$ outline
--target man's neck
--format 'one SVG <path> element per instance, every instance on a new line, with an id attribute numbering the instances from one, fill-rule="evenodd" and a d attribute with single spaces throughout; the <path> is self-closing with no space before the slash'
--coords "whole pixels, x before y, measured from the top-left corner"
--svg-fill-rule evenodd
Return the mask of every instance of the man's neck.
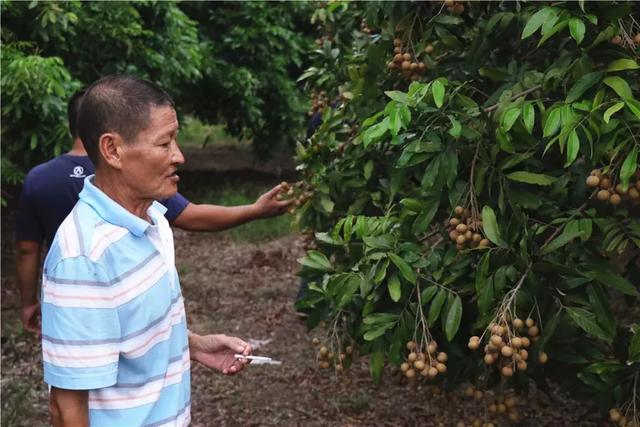
<path id="1" fill-rule="evenodd" d="M 73 145 L 72 148 L 67 154 L 75 156 L 87 156 L 87 153 L 80 138 L 75 137 L 73 141 Z"/>
<path id="2" fill-rule="evenodd" d="M 126 186 L 119 185 L 116 177 L 112 174 L 96 170 L 96 172 L 93 184 L 110 198 L 134 215 L 139 217 L 148 222 L 153 223 L 147 212 L 153 201 L 140 199 L 122 190 Z"/>

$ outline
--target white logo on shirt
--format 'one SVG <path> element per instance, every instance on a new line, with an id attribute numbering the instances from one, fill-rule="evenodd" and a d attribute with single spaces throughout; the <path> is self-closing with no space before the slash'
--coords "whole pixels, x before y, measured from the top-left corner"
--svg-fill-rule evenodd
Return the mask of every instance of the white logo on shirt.
<path id="1" fill-rule="evenodd" d="M 84 173 L 84 168 L 81 166 L 75 166 L 73 169 L 73 173 L 70 175 L 68 176 L 75 178 L 83 178 L 87 176 Z"/>

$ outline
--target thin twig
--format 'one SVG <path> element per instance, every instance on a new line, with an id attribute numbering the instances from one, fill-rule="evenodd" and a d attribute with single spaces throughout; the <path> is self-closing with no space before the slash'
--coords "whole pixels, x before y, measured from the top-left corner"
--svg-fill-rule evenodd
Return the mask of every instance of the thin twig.
<path id="1" fill-rule="evenodd" d="M 521 92 L 514 95 L 508 100 L 513 101 L 517 99 L 522 96 L 526 96 L 526 95 L 539 89 L 543 86 L 539 84 Z M 488 113 L 493 111 L 497 109 L 501 104 L 500 102 L 497 103 L 484 109 L 484 112 Z"/>

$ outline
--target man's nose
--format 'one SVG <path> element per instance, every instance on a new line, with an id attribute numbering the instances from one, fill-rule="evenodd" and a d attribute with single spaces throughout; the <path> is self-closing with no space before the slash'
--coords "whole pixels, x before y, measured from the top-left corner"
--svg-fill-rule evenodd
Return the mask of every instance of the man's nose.
<path id="1" fill-rule="evenodd" d="M 172 163 L 177 164 L 183 164 L 185 161 L 184 157 L 177 143 L 178 142 L 174 140 L 173 145 L 172 143 L 173 148 L 172 159 Z"/>

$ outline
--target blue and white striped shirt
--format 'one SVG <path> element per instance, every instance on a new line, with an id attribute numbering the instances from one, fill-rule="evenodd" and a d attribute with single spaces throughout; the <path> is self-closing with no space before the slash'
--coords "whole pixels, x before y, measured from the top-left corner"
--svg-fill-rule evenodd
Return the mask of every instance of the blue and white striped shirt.
<path id="1" fill-rule="evenodd" d="M 184 305 L 174 262 L 173 235 L 163 214 L 166 208 L 155 201 L 148 211 L 153 225 L 132 214 L 93 185 L 91 176 L 86 178 L 79 202 L 58 229 L 44 265 L 42 293 L 42 342 L 45 380 L 49 385 L 64 389 L 89 390 L 89 414 L 91 426 L 185 426 L 190 422 L 190 361 Z"/>

